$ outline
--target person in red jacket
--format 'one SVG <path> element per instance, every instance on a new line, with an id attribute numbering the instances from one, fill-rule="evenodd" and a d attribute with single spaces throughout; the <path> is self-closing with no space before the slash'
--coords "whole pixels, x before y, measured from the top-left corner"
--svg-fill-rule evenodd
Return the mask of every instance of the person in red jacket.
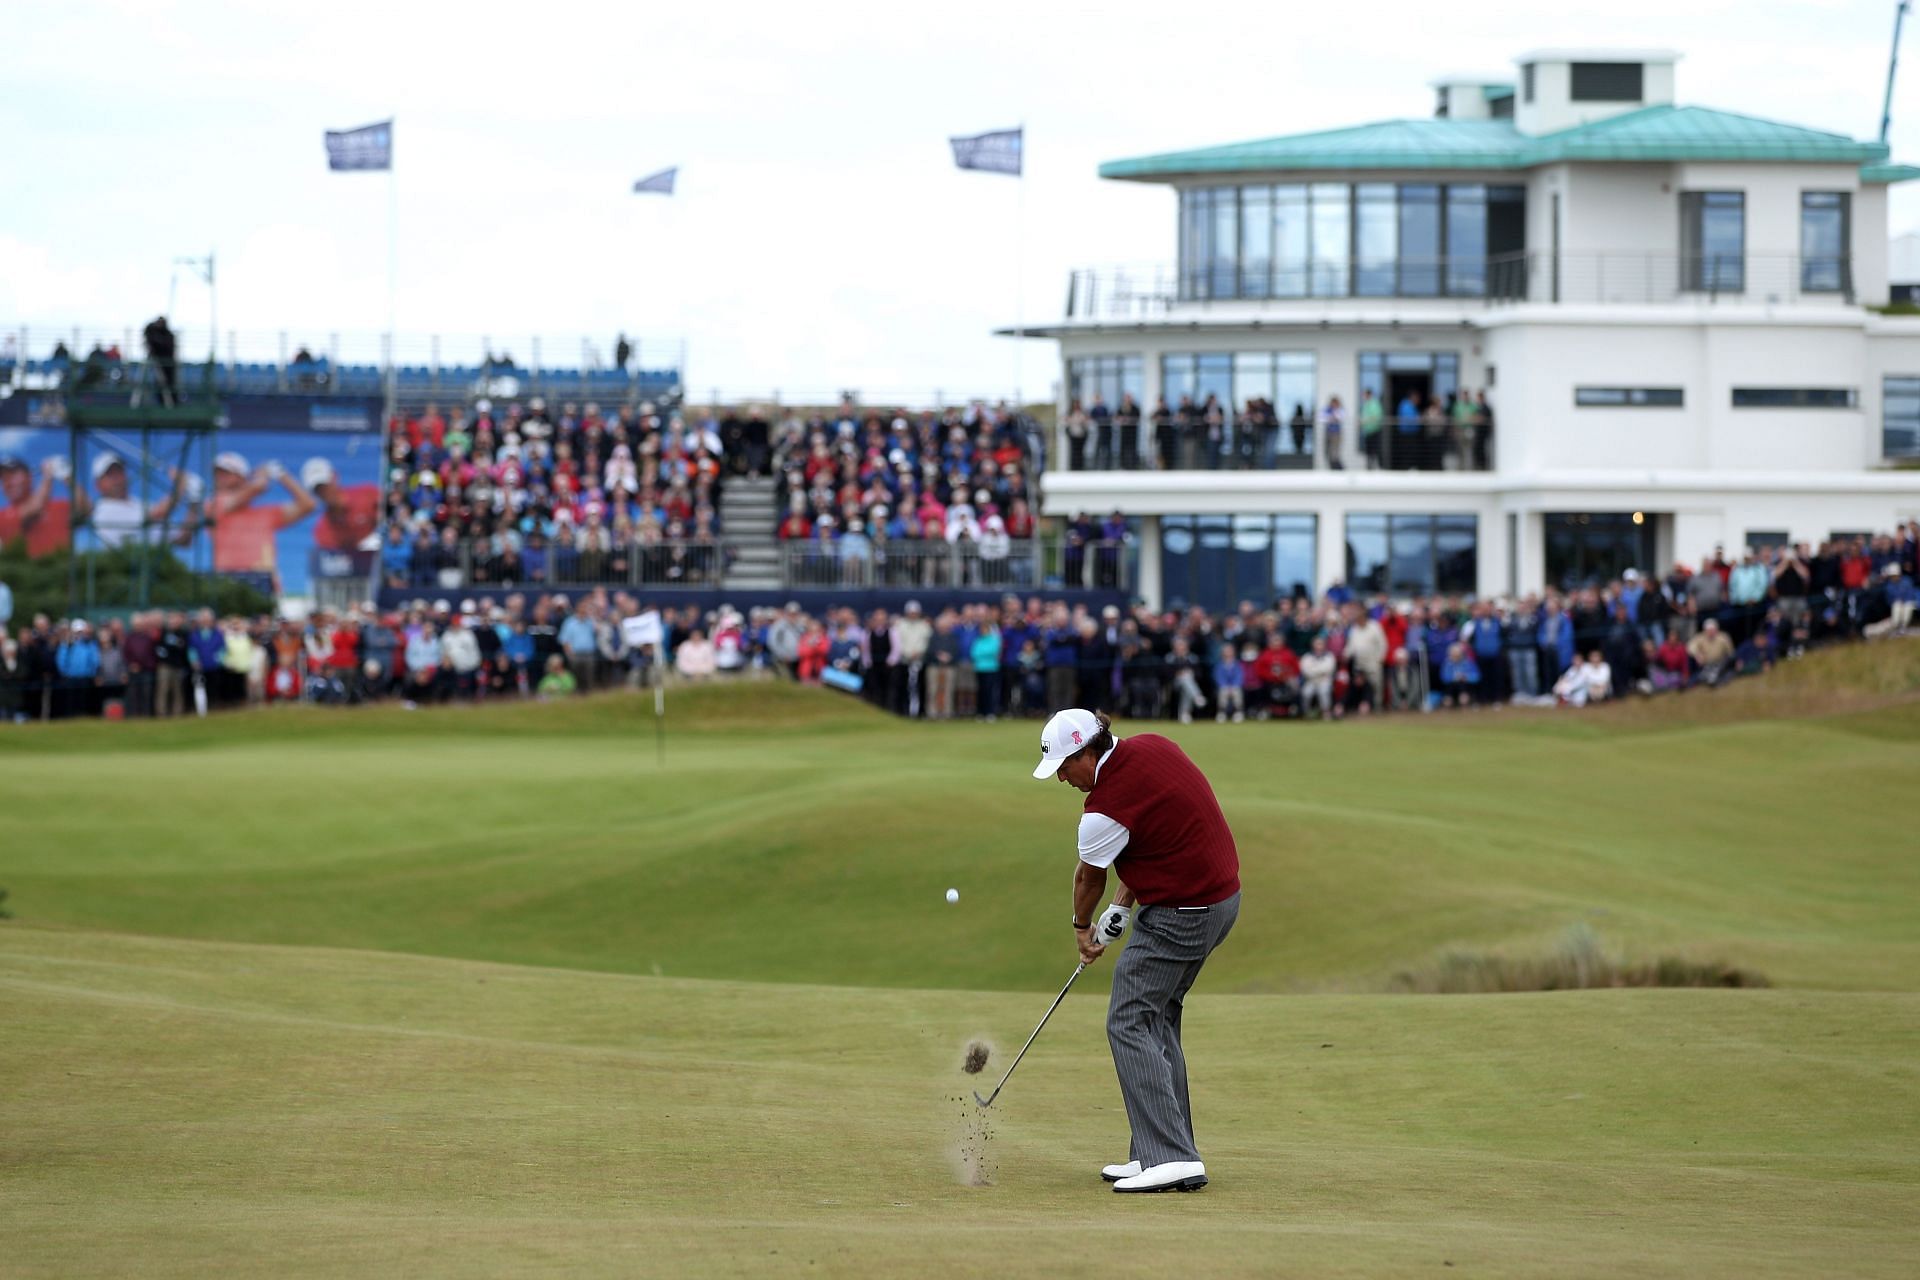
<path id="1" fill-rule="evenodd" d="M 1032 776 L 1056 779 L 1086 794 L 1079 830 L 1072 919 L 1081 964 L 1091 964 L 1134 923 L 1134 934 L 1115 967 L 1108 1019 L 1109 1041 L 1132 1134 L 1129 1161 L 1104 1167 L 1101 1174 L 1119 1192 L 1192 1191 L 1208 1183 L 1195 1140 L 1181 1035 L 1182 1003 L 1210 954 L 1232 930 L 1240 908 L 1239 864 L 1234 839 L 1208 781 L 1176 743 L 1151 733 L 1118 740 L 1106 715 L 1076 708 L 1055 713 L 1042 732 L 1041 759 Z M 1095 914 L 1111 868 L 1122 883 L 1112 905 Z"/>

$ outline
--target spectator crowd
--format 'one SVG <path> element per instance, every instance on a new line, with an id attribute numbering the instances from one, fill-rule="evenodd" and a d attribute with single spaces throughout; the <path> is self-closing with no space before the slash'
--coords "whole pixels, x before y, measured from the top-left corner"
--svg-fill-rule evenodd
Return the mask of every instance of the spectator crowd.
<path id="1" fill-rule="evenodd" d="M 1114 710 L 1132 718 L 1315 718 L 1514 703 L 1579 706 L 1635 695 L 1718 685 L 1829 641 L 1910 631 L 1920 596 L 1920 520 L 1891 535 L 1714 555 L 1655 579 L 1632 569 L 1604 585 L 1506 600 L 1361 598 L 1338 583 L 1317 600 L 1300 597 L 1225 612 L 1106 608 L 1013 595 L 926 612 L 916 603 L 862 614 L 850 609 L 650 607 L 625 592 L 565 596 L 518 592 L 317 614 L 300 621 L 151 612 L 99 627 L 38 617 L 0 644 L 0 719 L 96 715 L 110 706 L 132 717 L 282 701 L 430 703 L 559 695 L 669 679 L 696 682 L 757 674 L 841 688 L 898 714 L 931 719 L 1037 716 L 1071 703 Z"/>
<path id="2" fill-rule="evenodd" d="M 747 452 L 738 439 L 730 452 L 717 423 L 663 414 L 648 402 L 603 413 L 596 403 L 563 403 L 554 412 L 538 397 L 497 408 L 485 398 L 444 415 L 435 404 L 398 415 L 391 423 L 384 499 L 383 573 L 389 587 L 452 590 L 466 584 L 639 581 L 677 585 L 717 582 L 725 569 L 719 509 L 724 478 L 743 467 Z"/>
<path id="3" fill-rule="evenodd" d="M 941 411 L 860 411 L 849 402 L 833 418 L 788 416 L 775 431 L 772 454 L 781 517 L 775 534 L 783 541 L 808 540 L 843 545 L 850 535 L 881 541 L 980 542 L 986 535 L 1022 539 L 1033 536 L 1036 424 L 1002 406 L 973 405 Z"/>

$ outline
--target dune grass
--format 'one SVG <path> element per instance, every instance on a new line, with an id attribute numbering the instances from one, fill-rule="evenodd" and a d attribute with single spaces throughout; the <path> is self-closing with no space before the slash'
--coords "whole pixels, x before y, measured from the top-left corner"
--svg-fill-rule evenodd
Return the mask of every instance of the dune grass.
<path id="1" fill-rule="evenodd" d="M 994 1043 L 994 1079 L 1072 963 L 1062 918 L 1077 796 L 1025 778 L 1032 726 L 902 725 L 835 695 L 770 686 L 673 694 L 667 765 L 654 763 L 650 701 L 621 697 L 438 713 L 285 711 L 200 724 L 78 725 L 0 734 L 0 881 L 15 919 L 1 923 L 0 1273 L 11 1275 L 1059 1275 L 1911 1275 L 1920 1240 L 1920 878 L 1909 783 L 1920 760 L 1920 703 L 1819 654 L 1775 691 L 1676 701 L 1657 722 L 1635 707 L 1584 715 L 1480 714 L 1341 725 L 1172 728 L 1213 779 L 1241 842 L 1248 905 L 1187 1008 L 1199 1132 L 1215 1183 L 1199 1196 L 1137 1200 L 1108 1194 L 1093 1176 L 1126 1140 L 1101 1029 L 1105 964 L 1083 978 L 985 1124 L 992 1186 L 965 1186 L 958 1151 L 976 1130 L 959 1061 L 972 1039 Z M 1662 963 L 1695 979 L 1732 967 L 1772 990 L 1615 987 Z M 1579 986 L 1543 994 L 1377 994 L 1398 984 L 1413 992 Z"/>

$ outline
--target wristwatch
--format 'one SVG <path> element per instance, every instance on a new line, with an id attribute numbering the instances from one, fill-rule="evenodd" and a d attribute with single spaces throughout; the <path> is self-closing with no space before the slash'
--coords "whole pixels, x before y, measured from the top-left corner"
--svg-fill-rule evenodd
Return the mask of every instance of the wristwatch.
<path id="1" fill-rule="evenodd" d="M 1090 921 L 1083 923 L 1076 918 L 1070 916 L 1070 921 L 1073 927 L 1077 931 L 1084 931 L 1092 928 L 1094 922 Z"/>

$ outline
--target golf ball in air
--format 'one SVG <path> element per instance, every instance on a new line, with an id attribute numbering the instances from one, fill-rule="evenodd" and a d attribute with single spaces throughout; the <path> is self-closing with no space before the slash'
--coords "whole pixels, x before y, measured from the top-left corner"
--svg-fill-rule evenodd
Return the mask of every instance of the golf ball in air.
<path id="1" fill-rule="evenodd" d="M 959 894 L 957 888 L 949 888 L 946 892 L 946 900 L 950 905 L 959 902 Z"/>

